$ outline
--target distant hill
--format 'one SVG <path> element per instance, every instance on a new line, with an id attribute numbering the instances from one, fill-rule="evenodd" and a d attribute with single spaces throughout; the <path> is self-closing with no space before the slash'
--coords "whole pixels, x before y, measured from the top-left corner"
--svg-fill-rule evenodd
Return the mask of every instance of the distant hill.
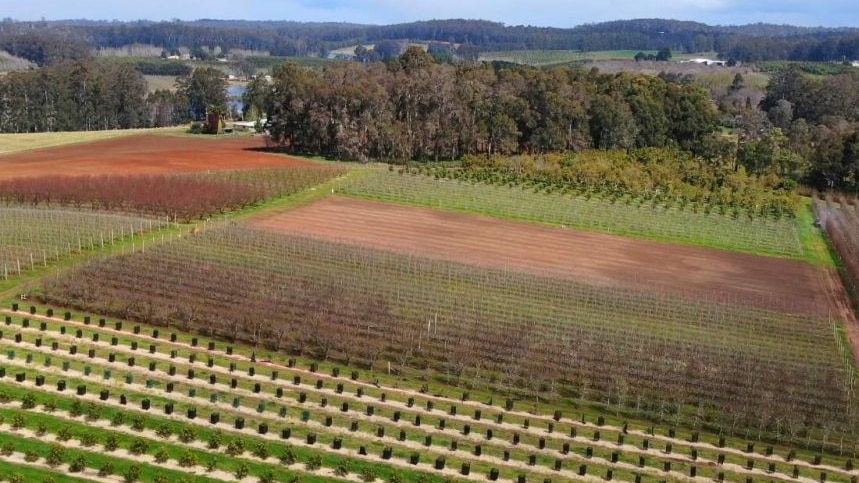
<path id="1" fill-rule="evenodd" d="M 17 39 L 22 36 L 46 35 L 84 44 L 90 47 L 118 47 L 136 43 L 153 45 L 167 49 L 203 46 L 262 51 L 281 56 L 326 56 L 331 50 L 386 40 L 467 44 L 483 52 L 527 50 L 573 50 L 578 51 L 655 50 L 668 46 L 677 52 L 717 52 L 722 58 L 743 61 L 773 60 L 832 61 L 859 59 L 859 28 L 811 28 L 786 25 L 758 24 L 735 26 L 714 26 L 696 22 L 665 19 L 633 19 L 581 25 L 573 28 L 555 28 L 504 24 L 482 20 L 456 19 L 423 21 L 390 25 L 366 25 L 347 23 L 323 23 L 279 21 L 218 20 L 204 19 L 195 21 L 161 22 L 116 22 L 81 20 L 42 22 L 0 22 L 0 47 L 16 55 L 29 58 Z"/>

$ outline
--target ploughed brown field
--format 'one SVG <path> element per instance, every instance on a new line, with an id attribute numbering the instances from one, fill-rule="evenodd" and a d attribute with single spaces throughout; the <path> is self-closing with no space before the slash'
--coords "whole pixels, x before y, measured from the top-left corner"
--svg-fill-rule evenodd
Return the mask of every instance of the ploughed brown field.
<path id="1" fill-rule="evenodd" d="M 195 172 L 199 171 L 299 166 L 310 164 L 301 160 L 284 156 L 253 151 L 265 145 L 259 138 L 245 137 L 219 139 L 147 134 L 17 153 L 0 156 L 0 179 L 53 175 L 150 174 Z"/>
<path id="2" fill-rule="evenodd" d="M 331 196 L 314 204 L 254 221 L 254 225 L 262 229 L 466 263 L 567 278 L 596 284 L 648 290 L 765 307 L 781 311 L 823 314 L 843 303 L 840 280 L 829 270 L 799 261 L 648 241 L 496 219 L 488 217 Z"/>

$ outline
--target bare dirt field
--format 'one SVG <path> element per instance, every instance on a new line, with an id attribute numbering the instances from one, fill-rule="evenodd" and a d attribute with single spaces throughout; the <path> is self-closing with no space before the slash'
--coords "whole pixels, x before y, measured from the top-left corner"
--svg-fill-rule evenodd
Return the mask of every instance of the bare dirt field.
<path id="1" fill-rule="evenodd" d="M 70 145 L 39 150 L 22 152 L 0 156 L 0 179 L 48 175 L 139 174 L 151 174 L 272 167 L 285 167 L 307 165 L 305 161 L 280 155 L 264 153 L 252 150 L 265 146 L 261 138 L 243 137 L 224 139 L 199 137 L 160 135 L 138 135 L 95 142 Z"/>
<path id="2" fill-rule="evenodd" d="M 787 312 L 826 314 L 831 306 L 832 280 L 826 269 L 798 261 L 632 239 L 442 211 L 333 196 L 308 206 L 254 221 L 256 227 L 269 230 L 484 266 L 499 267 L 517 271 L 569 278 L 596 284 L 651 290 L 761 306 Z"/>

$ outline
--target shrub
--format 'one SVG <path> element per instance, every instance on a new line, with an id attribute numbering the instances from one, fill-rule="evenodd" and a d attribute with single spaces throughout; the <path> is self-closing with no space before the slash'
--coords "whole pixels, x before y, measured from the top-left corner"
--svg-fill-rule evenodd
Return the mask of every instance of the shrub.
<path id="1" fill-rule="evenodd" d="M 37 462 L 40 457 L 38 453 L 36 451 L 32 450 L 27 450 L 24 456 L 24 460 L 28 462 Z"/>
<path id="2" fill-rule="evenodd" d="M 91 447 L 95 445 L 97 441 L 97 436 L 93 433 L 84 433 L 81 437 L 81 442 L 82 446 L 87 447 Z"/>
<path id="3" fill-rule="evenodd" d="M 63 460 L 65 456 L 65 450 L 61 445 L 55 444 L 51 445 L 50 449 L 46 458 L 46 464 L 51 467 L 56 467 L 63 463 Z"/>
<path id="4" fill-rule="evenodd" d="M 193 428 L 185 426 L 181 429 L 178 435 L 178 439 L 183 443 L 188 443 L 193 442 L 196 438 L 196 432 Z"/>
<path id="5" fill-rule="evenodd" d="M 48 401 L 43 404 L 43 408 L 45 412 L 52 413 L 56 411 L 56 406 L 54 402 L 52 401 Z"/>
<path id="6" fill-rule="evenodd" d="M 123 475 L 123 479 L 124 483 L 134 483 L 138 481 L 140 477 L 141 473 L 141 469 L 139 465 L 133 464 L 125 471 Z"/>
<path id="7" fill-rule="evenodd" d="M 308 459 L 308 460 L 305 464 L 306 469 L 309 471 L 315 471 L 321 468 L 322 464 L 321 456 L 315 455 Z"/>
<path id="8" fill-rule="evenodd" d="M 291 446 L 288 446 L 281 455 L 279 459 L 280 463 L 287 466 L 293 465 L 295 462 L 295 456 Z"/>
<path id="9" fill-rule="evenodd" d="M 156 430 L 156 434 L 160 437 L 164 439 L 169 439 L 172 434 L 172 429 L 166 424 L 161 424 Z"/>
<path id="10" fill-rule="evenodd" d="M 59 430 L 58 431 L 56 437 L 57 440 L 63 442 L 70 440 L 72 436 L 71 429 L 68 427 L 64 427 Z"/>
<path id="11" fill-rule="evenodd" d="M 268 471 L 262 474 L 259 479 L 259 483 L 275 483 L 275 480 L 274 473 L 270 471 Z"/>
<path id="12" fill-rule="evenodd" d="M 130 445 L 129 450 L 130 454 L 139 455 L 146 453 L 148 449 L 148 443 L 146 440 L 138 438 L 133 441 Z"/>
<path id="13" fill-rule="evenodd" d="M 158 474 L 153 480 L 153 483 L 170 483 L 170 479 L 167 476 Z"/>
<path id="14" fill-rule="evenodd" d="M 76 399 L 77 400 L 74 400 L 70 409 L 69 412 L 72 417 L 78 417 L 82 415 L 83 413 L 83 407 L 81 401 Z"/>
<path id="15" fill-rule="evenodd" d="M 87 407 L 86 412 L 86 420 L 91 421 L 97 421 L 101 416 L 101 408 L 91 402 Z"/>
<path id="16" fill-rule="evenodd" d="M 44 436 L 47 432 L 47 426 L 44 422 L 40 421 L 38 424 L 36 431 L 36 435 L 39 436 Z"/>
<path id="17" fill-rule="evenodd" d="M 228 445 L 226 449 L 226 453 L 231 456 L 237 456 L 243 454 L 245 451 L 244 441 L 240 440 L 232 440 Z"/>
<path id="18" fill-rule="evenodd" d="M 161 448 L 156 452 L 154 456 L 155 462 L 160 463 L 164 463 L 169 460 L 169 455 L 165 449 Z"/>
<path id="19" fill-rule="evenodd" d="M 25 480 L 23 476 L 16 474 L 14 474 L 9 476 L 8 481 L 10 483 L 26 483 Z"/>
<path id="20" fill-rule="evenodd" d="M 32 409 L 36 407 L 36 396 L 30 393 L 28 393 L 21 399 L 21 408 L 27 410 Z"/>
<path id="21" fill-rule="evenodd" d="M 347 462 L 343 461 L 341 461 L 337 466 L 334 471 L 336 476 L 343 477 L 349 474 L 349 468 Z"/>
<path id="22" fill-rule="evenodd" d="M 17 430 L 22 428 L 25 427 L 26 422 L 23 416 L 24 415 L 16 414 L 12 419 L 11 426 L 13 430 Z"/>
<path id="23" fill-rule="evenodd" d="M 98 469 L 98 476 L 103 477 L 109 476 L 113 475 L 115 471 L 114 466 L 111 462 L 106 462 Z"/>
<path id="24" fill-rule="evenodd" d="M 363 467 L 360 472 L 360 477 L 362 481 L 367 482 L 373 482 L 377 477 L 376 473 L 374 469 L 369 467 Z"/>
<path id="25" fill-rule="evenodd" d="M 132 428 L 136 431 L 143 431 L 145 427 L 146 419 L 144 416 L 136 416 L 132 421 Z"/>
<path id="26" fill-rule="evenodd" d="M 189 451 L 185 453 L 180 457 L 179 461 L 179 465 L 183 467 L 192 467 L 197 466 L 198 462 L 195 454 Z"/>
<path id="27" fill-rule="evenodd" d="M 108 434 L 105 439 L 104 448 L 105 452 L 110 452 L 115 451 L 118 447 L 119 442 L 117 436 L 113 434 Z"/>
<path id="28" fill-rule="evenodd" d="M 222 432 L 218 431 L 212 434 L 211 434 L 207 442 L 207 447 L 214 450 L 220 448 L 223 440 Z"/>
<path id="29" fill-rule="evenodd" d="M 11 456 L 14 452 L 15 449 L 13 443 L 9 442 L 3 445 L 0 449 L 0 455 L 5 456 Z"/>
<path id="30" fill-rule="evenodd" d="M 243 479 L 248 476 L 249 472 L 249 467 L 245 464 L 243 463 L 235 470 L 234 475 L 237 480 L 239 480 Z"/>
<path id="31" fill-rule="evenodd" d="M 86 468 L 86 462 L 85 458 L 81 455 L 79 455 L 73 460 L 69 466 L 68 471 L 74 473 L 78 473 L 83 472 Z"/>
<path id="32" fill-rule="evenodd" d="M 111 426 L 121 426 L 125 421 L 125 417 L 124 413 L 118 412 L 116 413 L 115 413 L 111 420 Z"/>
<path id="33" fill-rule="evenodd" d="M 256 457 L 265 460 L 270 456 L 270 451 L 265 443 L 258 443 L 254 448 L 252 453 Z"/>

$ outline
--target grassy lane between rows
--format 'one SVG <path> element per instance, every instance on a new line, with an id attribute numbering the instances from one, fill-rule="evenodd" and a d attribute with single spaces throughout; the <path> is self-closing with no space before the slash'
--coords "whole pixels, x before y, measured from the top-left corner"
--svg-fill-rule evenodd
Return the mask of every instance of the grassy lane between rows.
<path id="1" fill-rule="evenodd" d="M 36 467 L 11 461 L 11 458 L 0 455 L 0 481 L 7 481 L 13 483 L 86 483 L 94 481 L 83 476 L 73 476 L 60 469 L 55 470 Z"/>

